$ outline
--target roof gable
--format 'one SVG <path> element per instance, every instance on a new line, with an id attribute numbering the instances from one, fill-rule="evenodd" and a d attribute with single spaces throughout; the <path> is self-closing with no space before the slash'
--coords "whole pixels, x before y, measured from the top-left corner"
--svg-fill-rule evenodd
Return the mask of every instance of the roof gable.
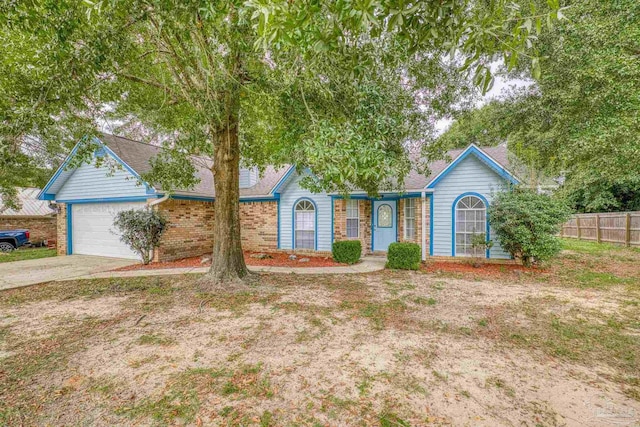
<path id="1" fill-rule="evenodd" d="M 518 184 L 519 180 L 500 163 L 499 163 L 485 152 L 474 144 L 472 144 L 458 155 L 451 163 L 438 173 L 429 181 L 425 187 L 427 189 L 432 189 L 445 177 L 461 163 L 465 159 L 470 156 L 474 156 L 505 180 L 513 184 Z"/>
<path id="2" fill-rule="evenodd" d="M 79 168 L 70 168 L 68 167 L 82 145 L 87 143 L 85 138 L 76 144 L 65 160 L 45 186 L 37 195 L 37 199 L 42 200 L 54 200 L 56 193 L 62 189 L 65 184 Z M 100 147 L 94 152 L 94 158 L 107 155 L 117 163 L 121 167 L 129 173 L 145 186 L 147 194 L 152 194 L 156 191 L 143 180 L 138 172 L 125 162 L 111 149 L 102 141 L 97 138 L 92 138 L 92 142 Z M 89 164 L 93 165 L 93 161 Z"/>

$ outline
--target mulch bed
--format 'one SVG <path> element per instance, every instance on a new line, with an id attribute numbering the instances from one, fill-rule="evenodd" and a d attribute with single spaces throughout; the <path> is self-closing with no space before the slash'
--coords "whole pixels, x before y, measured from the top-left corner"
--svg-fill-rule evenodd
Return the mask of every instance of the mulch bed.
<path id="1" fill-rule="evenodd" d="M 345 266 L 345 264 L 335 262 L 332 257 L 296 254 L 297 259 L 290 261 L 288 253 L 274 253 L 254 252 L 244 251 L 246 265 L 255 266 L 294 267 L 332 267 Z M 115 271 L 143 270 L 150 269 L 192 268 L 197 267 L 207 267 L 211 265 L 211 261 L 202 262 L 203 257 L 199 256 L 168 262 L 152 263 L 148 265 L 136 264 L 119 268 Z M 267 254 L 270 258 L 261 259 L 250 256 L 258 254 Z M 300 263 L 300 259 L 308 259 L 309 261 Z"/>
<path id="2" fill-rule="evenodd" d="M 454 273 L 478 275 L 484 277 L 496 277 L 521 273 L 538 274 L 546 272 L 546 269 L 534 268 L 528 268 L 522 265 L 516 264 L 483 263 L 478 267 L 474 267 L 471 262 L 451 261 L 430 261 L 422 267 L 422 271 L 433 273 L 441 272 L 448 273 Z"/>

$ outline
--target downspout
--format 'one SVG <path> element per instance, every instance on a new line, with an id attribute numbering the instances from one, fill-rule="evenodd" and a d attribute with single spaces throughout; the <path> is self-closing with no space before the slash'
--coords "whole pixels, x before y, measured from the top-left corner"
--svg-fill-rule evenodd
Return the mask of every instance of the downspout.
<path id="1" fill-rule="evenodd" d="M 147 203 L 147 207 L 152 208 L 157 205 L 169 199 L 170 195 L 166 194 L 160 198 L 147 200 L 146 205 Z M 153 262 L 158 262 L 155 258 L 157 254 L 155 250 L 153 249 L 150 251 L 152 252 L 150 258 Z"/>
<path id="2" fill-rule="evenodd" d="M 422 225 L 421 230 L 421 237 L 422 261 L 426 261 L 427 252 L 426 251 L 426 205 L 427 207 L 426 200 L 426 192 L 422 190 L 421 195 L 421 221 Z"/>
<path id="3" fill-rule="evenodd" d="M 165 194 L 163 197 L 154 199 L 147 200 L 146 204 L 147 204 L 148 207 L 152 207 L 161 203 L 169 199 L 169 194 Z"/>

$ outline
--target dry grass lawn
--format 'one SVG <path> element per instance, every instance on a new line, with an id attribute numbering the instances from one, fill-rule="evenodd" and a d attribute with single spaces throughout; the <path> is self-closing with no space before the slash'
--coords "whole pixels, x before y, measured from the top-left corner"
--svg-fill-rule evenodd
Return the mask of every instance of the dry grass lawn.
<path id="1" fill-rule="evenodd" d="M 0 425 L 192 425 L 329 426 L 340 425 L 421 426 L 425 425 L 632 426 L 640 425 L 640 251 L 568 241 L 565 253 L 544 272 L 493 271 L 491 275 L 414 272 L 386 272 L 356 276 L 325 276 L 263 275 L 257 285 L 212 293 L 199 292 L 196 275 L 52 283 L 0 293 Z"/>

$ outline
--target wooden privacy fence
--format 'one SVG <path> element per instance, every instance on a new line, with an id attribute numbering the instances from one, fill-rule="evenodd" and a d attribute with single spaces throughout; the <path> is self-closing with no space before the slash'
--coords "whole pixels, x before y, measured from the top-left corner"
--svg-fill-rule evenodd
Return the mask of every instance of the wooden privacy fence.
<path id="1" fill-rule="evenodd" d="M 640 212 L 622 212 L 615 213 L 575 214 L 562 226 L 561 233 L 562 237 L 574 238 L 591 241 L 622 244 L 628 246 L 640 246 Z"/>

